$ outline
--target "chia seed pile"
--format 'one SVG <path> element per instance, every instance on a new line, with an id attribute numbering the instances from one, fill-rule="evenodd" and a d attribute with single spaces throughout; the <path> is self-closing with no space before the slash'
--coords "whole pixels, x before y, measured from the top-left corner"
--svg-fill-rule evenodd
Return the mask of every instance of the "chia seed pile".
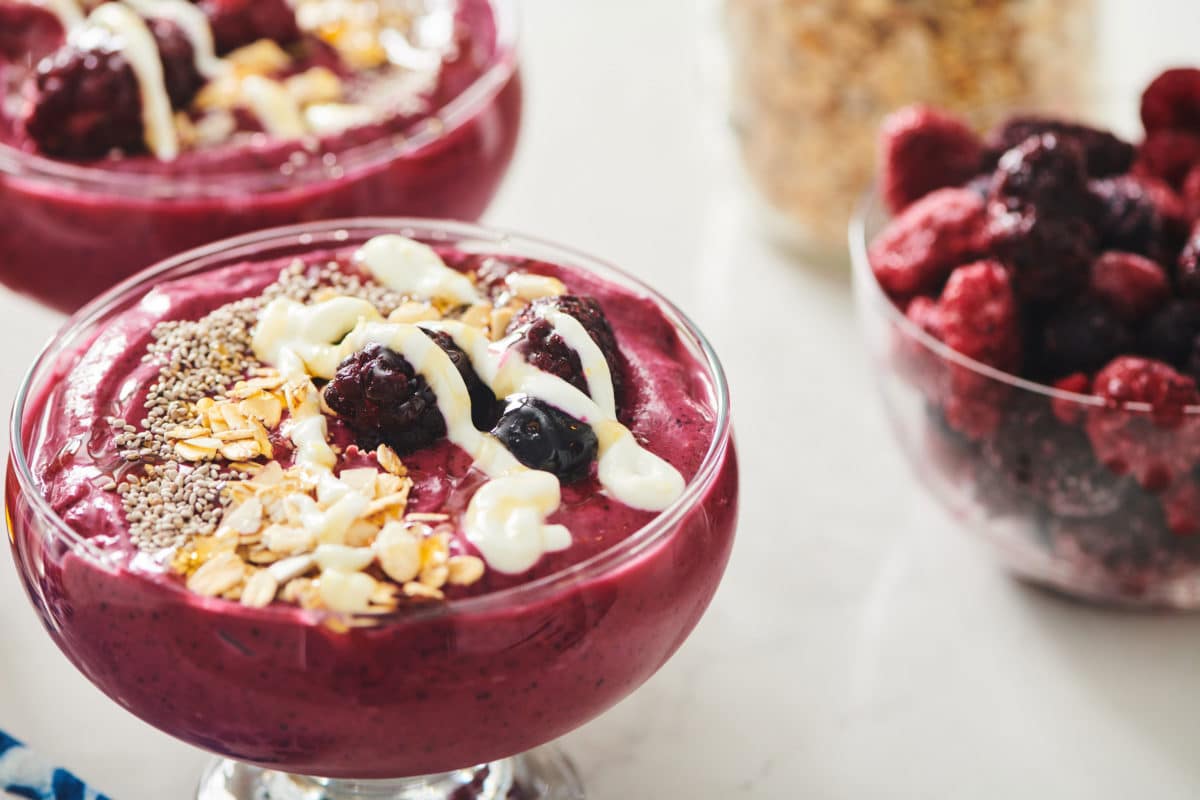
<path id="1" fill-rule="evenodd" d="M 385 317 L 403 301 L 401 295 L 356 274 L 346 272 L 336 261 L 314 266 L 296 260 L 259 295 L 236 300 L 218 308 L 198 320 L 175 320 L 158 323 L 143 361 L 159 364 L 158 376 L 147 392 L 141 429 L 118 417 L 108 419 L 115 432 L 114 445 L 121 459 L 136 468 L 110 487 L 120 493 L 131 540 L 143 552 L 178 547 L 193 537 L 213 534 L 228 502 L 221 494 L 228 480 L 245 480 L 250 476 L 218 462 L 198 464 L 180 462 L 167 432 L 195 422 L 194 404 L 203 398 L 223 394 L 252 370 L 264 366 L 252 355 L 251 334 L 259 310 L 273 299 L 283 297 L 306 303 L 327 293 L 361 298 L 373 304 Z"/>

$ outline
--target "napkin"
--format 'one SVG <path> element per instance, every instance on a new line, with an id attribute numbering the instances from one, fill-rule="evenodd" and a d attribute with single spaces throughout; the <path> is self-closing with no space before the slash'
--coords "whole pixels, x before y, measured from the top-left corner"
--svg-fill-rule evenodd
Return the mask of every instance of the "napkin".
<path id="1" fill-rule="evenodd" d="M 107 797 L 89 788 L 78 778 L 66 770 L 53 766 L 34 753 L 13 737 L 0 730 L 0 798 L 27 800 L 110 800 Z"/>

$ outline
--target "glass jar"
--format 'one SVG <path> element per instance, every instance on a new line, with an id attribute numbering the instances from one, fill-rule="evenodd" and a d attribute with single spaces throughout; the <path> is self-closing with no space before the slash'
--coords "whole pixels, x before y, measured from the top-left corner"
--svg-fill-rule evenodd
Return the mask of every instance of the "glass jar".
<path id="1" fill-rule="evenodd" d="M 748 174 L 765 203 L 768 226 L 784 243 L 808 252 L 845 257 L 845 231 L 854 203 L 873 175 L 876 134 L 882 117 L 891 110 L 918 101 L 956 111 L 973 111 L 973 119 L 984 126 L 993 123 L 979 109 L 1021 106 L 1071 114 L 1082 109 L 1090 94 L 1094 0 L 725 0 L 726 29 L 730 48 L 732 119 Z"/>

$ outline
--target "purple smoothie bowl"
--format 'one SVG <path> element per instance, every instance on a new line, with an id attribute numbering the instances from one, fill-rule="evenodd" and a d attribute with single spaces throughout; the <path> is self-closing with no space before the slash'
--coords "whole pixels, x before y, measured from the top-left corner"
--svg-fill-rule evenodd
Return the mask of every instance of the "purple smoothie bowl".
<path id="1" fill-rule="evenodd" d="M 12 452 L 7 481 L 8 516 L 14 556 L 32 602 L 58 646 L 85 675 L 125 709 L 177 738 L 222 756 L 206 776 L 199 797 L 583 797 L 572 772 L 557 756 L 528 752 L 584 724 L 635 690 L 664 664 L 696 625 L 716 590 L 731 551 L 737 515 L 738 476 L 724 375 L 712 349 L 691 322 L 661 296 L 612 267 L 565 248 L 465 224 L 406 220 L 357 220 L 308 225 L 250 235 L 180 255 L 125 282 L 77 313 L 36 362 L 18 396 L 12 422 Z M 648 524 L 611 546 L 564 567 L 556 563 L 517 586 L 398 613 L 375 626 L 345 628 L 332 614 L 278 606 L 257 610 L 190 594 L 179 585 L 135 570 L 54 513 L 31 465 L 45 433 L 45 398 L 107 323 L 134 306 L 156 284 L 253 260 L 281 258 L 322 248 L 354 246 L 382 233 L 397 233 L 439 246 L 540 260 L 594 275 L 656 305 L 696 367 L 695 384 L 713 410 L 711 434 L 693 444 L 704 456 L 681 497 Z M 275 780 L 327 794 L 243 793 Z"/>

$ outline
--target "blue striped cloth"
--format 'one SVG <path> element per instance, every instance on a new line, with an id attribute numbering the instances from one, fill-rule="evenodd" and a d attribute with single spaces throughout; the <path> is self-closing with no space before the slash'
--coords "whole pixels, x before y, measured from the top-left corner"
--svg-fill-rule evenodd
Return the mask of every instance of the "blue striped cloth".
<path id="1" fill-rule="evenodd" d="M 89 788 L 78 778 L 66 770 L 54 767 L 43 760 L 14 738 L 0 730 L 0 798 L 21 798 L 25 800 L 109 800 L 107 797 Z"/>

